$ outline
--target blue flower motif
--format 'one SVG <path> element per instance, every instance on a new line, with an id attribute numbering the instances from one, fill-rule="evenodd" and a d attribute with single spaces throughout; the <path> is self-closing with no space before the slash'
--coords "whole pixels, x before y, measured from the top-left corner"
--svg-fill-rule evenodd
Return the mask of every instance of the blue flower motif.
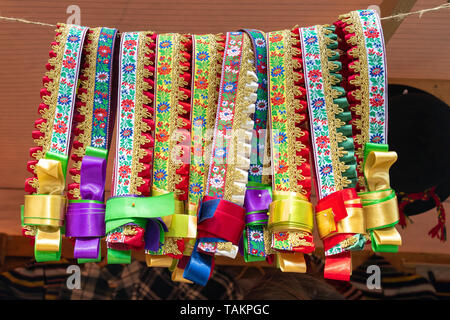
<path id="1" fill-rule="evenodd" d="M 202 61 L 209 59 L 209 53 L 205 51 L 202 51 L 197 53 L 196 58 L 197 60 Z"/>
<path id="2" fill-rule="evenodd" d="M 135 66 L 134 64 L 128 63 L 129 64 L 125 64 L 122 68 L 124 73 L 133 73 L 135 70 Z"/>
<path id="3" fill-rule="evenodd" d="M 168 102 L 160 102 L 157 106 L 157 110 L 159 113 L 163 113 L 167 112 L 170 108 L 170 106 Z"/>
<path id="4" fill-rule="evenodd" d="M 384 140 L 383 135 L 379 134 L 374 134 L 376 135 L 371 135 L 370 140 L 371 143 L 384 143 Z"/>
<path id="5" fill-rule="evenodd" d="M 218 148 L 214 150 L 214 156 L 218 158 L 226 158 L 227 153 L 227 149 L 225 148 Z"/>
<path id="6" fill-rule="evenodd" d="M 64 94 L 62 94 L 58 96 L 58 103 L 61 105 L 68 105 L 70 104 L 72 100 L 71 96 Z"/>
<path id="7" fill-rule="evenodd" d="M 75 43 L 80 41 L 80 37 L 77 35 L 71 34 L 73 35 L 69 35 L 67 39 L 67 41 L 71 43 Z"/>
<path id="8" fill-rule="evenodd" d="M 306 43 L 311 45 L 316 43 L 318 40 L 317 36 L 316 36 L 312 35 L 314 36 L 309 36 L 305 38 L 305 41 Z"/>
<path id="9" fill-rule="evenodd" d="M 198 195 L 203 193 L 203 187 L 200 183 L 197 183 L 190 185 L 189 189 L 191 193 Z"/>
<path id="10" fill-rule="evenodd" d="M 224 92 L 229 93 L 235 91 L 237 88 L 237 86 L 235 82 L 228 82 L 224 84 L 223 89 Z"/>
<path id="11" fill-rule="evenodd" d="M 204 127 L 205 125 L 205 117 L 203 116 L 198 116 L 194 118 L 193 125 L 197 127 Z"/>
<path id="12" fill-rule="evenodd" d="M 325 105 L 325 99 L 323 98 L 317 98 L 312 100 L 312 105 L 313 109 L 317 111 L 317 110 L 321 110 Z"/>
<path id="13" fill-rule="evenodd" d="M 280 144 L 285 142 L 287 138 L 286 133 L 282 132 L 279 132 L 275 134 L 273 139 L 275 144 Z"/>
<path id="14" fill-rule="evenodd" d="M 272 68 L 271 73 L 272 77 L 276 77 L 282 75 L 283 75 L 284 71 L 285 71 L 283 66 L 274 66 L 276 67 Z"/>
<path id="15" fill-rule="evenodd" d="M 133 129 L 131 128 L 126 127 L 126 128 L 121 129 L 120 134 L 121 138 L 126 139 L 130 138 L 131 136 L 132 138 L 133 133 Z"/>
<path id="16" fill-rule="evenodd" d="M 384 71 L 383 66 L 379 65 L 376 65 L 371 67 L 369 72 L 371 77 L 378 77 L 382 76 Z"/>
<path id="17" fill-rule="evenodd" d="M 167 176 L 167 174 L 165 170 L 163 169 L 159 169 L 154 172 L 154 180 L 159 181 L 165 180 L 165 179 Z"/>
<path id="18" fill-rule="evenodd" d="M 331 164 L 327 164 L 325 165 L 320 167 L 320 172 L 321 174 L 326 176 L 330 174 L 332 171 L 332 166 Z"/>
<path id="19" fill-rule="evenodd" d="M 160 48 L 163 49 L 170 48 L 172 46 L 172 42 L 169 40 L 164 40 L 166 41 L 161 41 L 159 45 Z"/>

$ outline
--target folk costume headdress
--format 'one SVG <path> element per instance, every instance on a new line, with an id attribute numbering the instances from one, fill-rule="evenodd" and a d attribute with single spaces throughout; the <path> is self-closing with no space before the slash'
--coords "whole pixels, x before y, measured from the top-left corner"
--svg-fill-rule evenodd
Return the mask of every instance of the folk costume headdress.
<path id="1" fill-rule="evenodd" d="M 248 34 L 252 41 L 254 53 L 254 63 L 258 80 L 257 99 L 255 103 L 255 111 L 253 115 L 254 124 L 253 128 L 251 146 L 250 167 L 248 174 L 248 180 L 247 189 L 245 194 L 244 207 L 246 211 L 244 232 L 240 249 L 246 262 L 253 261 L 264 261 L 270 257 L 270 250 L 265 250 L 271 247 L 267 229 L 268 212 L 272 197 L 271 194 L 270 174 L 264 172 L 268 165 L 268 161 L 267 152 L 269 148 L 267 141 L 268 90 L 267 85 L 267 54 L 265 34 L 259 30 L 249 29 L 243 30 Z"/>
<path id="2" fill-rule="evenodd" d="M 214 268 L 214 255 L 223 255 L 234 258 L 237 252 L 237 247 L 243 231 L 245 211 L 243 205 L 250 164 L 251 138 L 253 122 L 249 116 L 255 111 L 256 91 L 258 86 L 253 61 L 253 54 L 250 38 L 243 32 L 227 32 L 222 68 L 222 72 L 211 156 L 205 192 L 198 214 L 198 233 L 196 242 L 190 258 L 184 270 L 183 277 L 196 283 L 205 285 L 210 277 Z"/>
<path id="3" fill-rule="evenodd" d="M 266 37 L 268 54 L 269 128 L 271 151 L 272 177 L 272 201 L 269 208 L 268 230 L 271 234 L 271 249 L 276 252 L 278 266 L 285 272 L 306 272 L 306 266 L 304 254 L 313 252 L 315 248 L 313 238 L 313 207 L 310 202 L 311 186 L 311 176 L 309 160 L 309 135 L 306 128 L 307 116 L 307 107 L 301 48 L 298 32 L 284 30 L 268 33 Z"/>
<path id="4" fill-rule="evenodd" d="M 101 257 L 100 239 L 105 236 L 105 209 L 104 198 L 107 160 L 113 129 L 115 110 L 114 100 L 112 95 L 113 77 L 113 67 L 115 60 L 115 46 L 117 30 L 108 28 L 93 28 L 88 31 L 83 55 L 78 92 L 78 99 L 76 103 L 75 118 L 78 124 L 75 130 L 72 159 L 75 163 L 69 171 L 74 182 L 68 186 L 69 207 L 66 216 L 66 236 L 75 238 L 74 257 L 80 262 L 99 261 Z"/>
<path id="5" fill-rule="evenodd" d="M 164 232 L 167 228 L 161 217 L 174 214 L 173 193 L 151 197 L 151 188 L 152 160 L 154 141 L 151 133 L 156 129 L 152 118 L 154 111 L 151 105 L 154 97 L 154 83 L 156 35 L 152 32 L 129 32 L 121 34 L 118 85 L 116 143 L 112 196 L 107 202 L 105 215 L 108 252 L 108 263 L 131 263 L 131 250 L 158 247 L 164 240 Z"/>
<path id="6" fill-rule="evenodd" d="M 381 23 L 376 12 L 372 10 L 358 10 L 341 16 L 339 21 L 335 22 L 336 31 L 340 39 L 339 47 L 347 54 L 342 55 L 342 64 L 347 67 L 343 70 L 344 82 L 353 118 L 352 123 L 354 138 L 358 177 L 357 189 L 362 200 L 367 231 L 370 236 L 373 251 L 397 252 L 402 239 L 395 227 L 399 220 L 397 201 L 395 193 L 390 187 L 389 174 L 389 169 L 397 159 L 397 154 L 389 150 L 387 142 L 387 79 L 386 54 Z"/>
<path id="7" fill-rule="evenodd" d="M 148 266 L 176 266 L 178 259 L 182 258 L 186 243 L 191 239 L 196 239 L 196 216 L 187 214 L 185 205 L 188 199 L 189 175 L 190 137 L 191 124 L 190 119 L 190 100 L 192 37 L 185 35 L 170 33 L 158 35 L 156 49 L 154 113 L 155 129 L 155 143 L 153 155 L 153 175 L 152 196 L 159 196 L 171 193 L 175 209 L 174 213 L 164 218 L 167 228 L 163 241 L 160 242 L 160 246 L 146 247 L 146 260 Z"/>
<path id="8" fill-rule="evenodd" d="M 342 78 L 340 73 L 341 65 L 339 61 L 338 44 L 334 26 L 324 26 L 319 25 L 300 29 L 304 70 L 310 120 L 310 125 L 315 165 L 316 185 L 318 200 L 315 210 L 316 219 L 319 235 L 323 241 L 326 259 L 324 273 L 325 278 L 341 280 L 349 280 L 352 268 L 350 251 L 363 249 L 366 241 L 364 219 L 361 201 L 357 195 L 355 188 L 357 178 L 351 125 L 349 123 L 351 116 L 344 90 L 340 85 Z"/>
<path id="9" fill-rule="evenodd" d="M 29 161 L 27 166 L 33 177 L 27 179 L 25 183 L 25 191 L 31 194 L 25 196 L 25 203 L 22 209 L 22 223 L 25 235 L 35 237 L 35 257 L 37 262 L 48 261 L 59 261 L 61 256 L 61 244 L 67 200 L 64 194 L 67 168 L 72 139 L 72 126 L 81 59 L 85 36 L 88 28 L 72 25 L 59 24 L 56 31 L 56 36 L 49 54 L 50 58 L 46 67 L 48 71 L 43 78 L 44 89 L 40 90 L 42 102 L 39 106 L 38 110 L 42 117 L 35 122 L 36 131 L 31 134 L 38 147 L 30 148 L 30 154 L 35 160 Z"/>

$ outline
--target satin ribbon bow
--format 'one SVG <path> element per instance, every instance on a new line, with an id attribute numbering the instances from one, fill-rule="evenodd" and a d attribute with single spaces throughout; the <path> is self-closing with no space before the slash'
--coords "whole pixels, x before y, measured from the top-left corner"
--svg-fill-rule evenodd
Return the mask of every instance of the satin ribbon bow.
<path id="1" fill-rule="evenodd" d="M 38 194 L 30 195 L 25 195 L 25 202 L 22 211 L 22 220 L 24 225 L 32 225 L 37 226 L 37 230 L 35 240 L 35 258 L 37 262 L 52 261 L 56 261 L 60 260 L 61 252 L 61 228 L 64 224 L 64 218 L 67 200 L 62 194 L 65 187 L 65 178 L 63 172 L 63 163 L 60 161 L 66 161 L 67 157 L 57 155 L 55 156 L 47 153 L 45 159 L 40 159 L 36 165 L 36 172 L 39 184 Z M 63 158 L 59 160 L 51 159 L 51 158 Z"/>
<path id="2" fill-rule="evenodd" d="M 214 269 L 214 255 L 201 252 L 197 250 L 198 245 L 200 241 L 215 242 L 230 242 L 237 247 L 243 231 L 245 211 L 244 208 L 229 201 L 209 196 L 204 196 L 199 212 L 197 232 L 198 232 L 198 238 L 195 244 L 194 249 L 182 275 L 186 279 L 202 285 L 206 285 Z"/>
<path id="3" fill-rule="evenodd" d="M 350 251 L 361 250 L 364 248 L 365 242 L 364 234 L 366 229 L 361 201 L 353 187 L 335 192 L 324 198 L 319 201 L 316 207 L 316 219 L 319 235 L 323 241 L 326 258 L 324 272 L 324 277 L 329 279 L 349 281 L 352 271 L 351 256 Z"/>
<path id="4" fill-rule="evenodd" d="M 173 214 L 175 210 L 174 197 L 174 193 L 169 193 L 158 196 L 150 197 L 125 196 L 127 197 L 113 197 L 107 200 L 105 217 L 106 225 L 106 234 L 123 225 L 130 224 L 134 224 L 146 230 L 144 237 L 146 250 L 158 250 L 159 246 L 164 242 L 164 232 L 168 231 L 167 227 L 162 218 Z M 108 248 L 108 263 L 131 263 L 131 252 L 128 250 L 119 250 Z"/>
<path id="5" fill-rule="evenodd" d="M 242 241 L 243 245 L 243 255 L 246 262 L 257 261 L 264 261 L 266 258 L 264 232 L 266 232 L 266 228 L 268 219 L 268 214 L 269 206 L 272 200 L 272 190 L 270 185 L 254 182 L 249 182 L 247 186 L 244 202 L 244 207 L 246 211 L 245 220 L 245 227 Z M 255 235 L 259 238 L 254 239 Z"/>
<path id="6" fill-rule="evenodd" d="M 79 263 L 86 262 L 95 262 L 101 260 L 101 253 L 100 238 L 105 235 L 105 211 L 106 207 L 104 201 L 105 182 L 108 151 L 104 149 L 100 149 L 88 146 L 86 149 L 86 153 L 82 160 L 80 176 L 80 190 L 81 200 L 74 200 L 70 201 L 66 215 L 66 236 L 75 238 L 74 254 L 74 258 L 77 258 Z"/>
<path id="7" fill-rule="evenodd" d="M 165 234 L 164 242 L 171 238 L 187 240 L 186 243 L 190 239 L 195 239 L 197 235 L 197 217 L 195 216 L 185 214 L 184 202 L 174 198 L 174 213 L 170 215 L 165 215 L 162 219 L 167 227 Z M 146 254 L 146 260 L 149 267 L 161 265 L 161 261 L 165 261 L 164 265 L 169 264 L 169 259 L 171 262 L 171 256 L 166 259 L 156 257 L 162 254 Z M 164 195 L 169 192 L 153 187 L 152 192 L 152 197 Z M 157 252 L 161 248 L 153 248 L 154 250 L 148 250 L 152 252 Z M 184 253 L 182 249 L 180 253 Z"/>
<path id="8" fill-rule="evenodd" d="M 282 192 L 278 191 L 273 193 L 273 201 L 269 207 L 269 214 L 268 229 L 274 234 L 276 240 L 278 231 L 278 236 L 282 233 L 288 243 L 288 249 L 277 252 L 277 264 L 283 272 L 291 272 L 306 273 L 306 264 L 303 254 L 314 251 L 314 245 L 312 237 L 313 225 L 313 208 L 311 204 L 304 195 L 299 194 L 292 192 Z M 291 237 L 290 233 L 296 237 Z M 292 241 L 296 238 L 297 241 Z"/>
<path id="9" fill-rule="evenodd" d="M 364 168 L 364 173 L 369 191 L 357 194 L 361 197 L 363 206 L 366 223 L 366 227 L 371 239 L 373 252 L 397 252 L 398 248 L 401 244 L 401 237 L 395 227 L 399 220 L 399 214 L 397 200 L 394 190 L 390 189 L 389 169 L 397 159 L 397 154 L 394 152 L 388 152 L 388 145 L 380 144 L 366 143 L 365 147 Z"/>

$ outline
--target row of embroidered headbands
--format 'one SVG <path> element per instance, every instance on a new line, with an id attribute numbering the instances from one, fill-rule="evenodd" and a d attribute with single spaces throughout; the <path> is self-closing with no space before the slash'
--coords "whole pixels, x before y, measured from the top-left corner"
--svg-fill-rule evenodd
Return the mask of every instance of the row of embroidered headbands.
<path id="1" fill-rule="evenodd" d="M 379 16 L 372 10 L 360 10 L 341 16 L 335 24 L 264 33 L 257 30 L 245 30 L 219 35 L 156 34 L 152 32 L 129 32 L 118 35 L 115 29 L 59 25 L 50 55 L 39 107 L 40 119 L 36 121 L 33 136 L 37 145 L 29 150 L 33 160 L 28 162 L 28 169 L 34 176 L 26 180 L 25 204 L 22 208 L 23 234 L 34 239 L 36 261 L 60 260 L 62 233 L 74 240 L 74 256 L 80 263 L 101 260 L 101 238 L 106 236 L 108 263 L 131 263 L 131 250 L 145 250 L 147 265 L 170 267 L 174 280 L 206 284 L 213 271 L 215 255 L 235 258 L 239 251 L 246 261 L 274 261 L 285 272 L 307 272 L 304 255 L 314 251 L 313 229 L 314 217 L 326 256 L 324 276 L 331 279 L 348 280 L 351 274 L 351 251 L 360 250 L 370 241 L 374 251 L 397 251 L 402 239 L 395 228 L 398 218 L 397 201 L 389 183 L 389 168 L 396 160 L 396 153 L 387 151 L 387 80 L 384 41 Z M 116 125 L 116 144 L 111 197 L 104 203 L 106 168 L 114 121 Z M 310 168 L 314 168 L 318 203 L 314 210 L 310 200 L 312 174 Z M 65 196 L 67 171 L 73 179 Z M 74 165 L 67 169 L 71 148 Z M 116 39 L 120 39 L 120 48 L 115 48 Z"/>

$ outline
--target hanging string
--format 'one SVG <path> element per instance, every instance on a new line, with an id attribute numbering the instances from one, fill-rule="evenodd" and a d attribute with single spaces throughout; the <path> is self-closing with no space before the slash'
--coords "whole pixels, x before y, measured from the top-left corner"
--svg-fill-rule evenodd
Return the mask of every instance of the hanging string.
<path id="1" fill-rule="evenodd" d="M 430 8 L 417 11 L 405 13 L 402 13 L 386 17 L 380 18 L 380 20 L 388 20 L 395 19 L 399 20 L 403 19 L 408 16 L 415 15 L 419 14 L 419 18 L 421 18 L 424 13 L 429 12 L 441 10 L 445 9 L 450 8 L 450 3 L 446 3 L 433 8 Z M 45 26 L 56 27 L 56 25 L 43 22 L 32 21 L 20 18 L 19 18 L 0 16 L 0 20 L 12 21 L 17 22 L 29 24 L 40 25 Z"/>

